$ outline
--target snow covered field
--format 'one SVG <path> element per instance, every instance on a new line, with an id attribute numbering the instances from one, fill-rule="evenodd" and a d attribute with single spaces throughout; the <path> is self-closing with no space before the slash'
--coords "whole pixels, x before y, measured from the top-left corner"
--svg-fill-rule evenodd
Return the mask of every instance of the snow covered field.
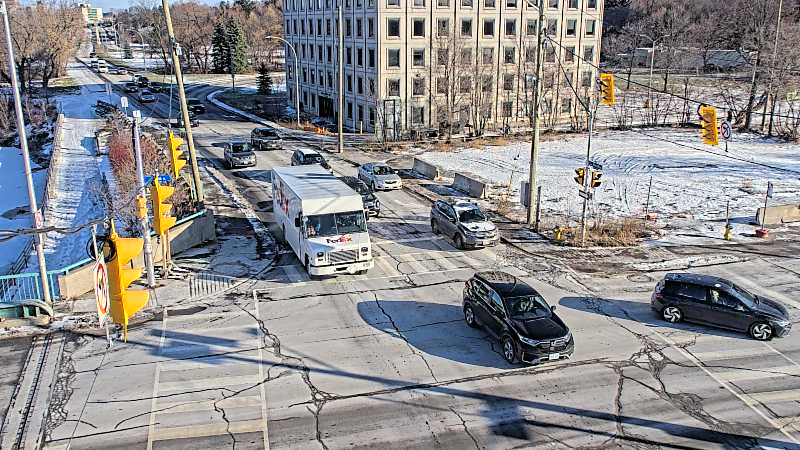
<path id="1" fill-rule="evenodd" d="M 768 180 L 774 183 L 775 195 L 770 204 L 800 203 L 800 146 L 749 134 L 735 134 L 726 154 L 723 143 L 719 148 L 700 144 L 698 130 L 646 129 L 629 131 L 607 131 L 594 134 L 591 160 L 603 166 L 602 185 L 597 189 L 590 209 L 594 217 L 643 217 L 647 201 L 648 188 L 652 177 L 649 211 L 657 216 L 660 223 L 673 231 L 673 235 L 697 235 L 721 237 L 727 204 L 729 200 L 735 235 L 751 234 L 754 228 L 749 224 L 758 208 L 763 205 Z M 584 166 L 587 138 L 583 135 L 546 137 L 543 141 L 539 166 L 543 215 L 567 217 L 567 222 L 579 219 L 582 203 L 574 177 L 574 169 Z M 463 148 L 452 152 L 428 152 L 418 157 L 451 171 L 467 170 L 497 185 L 507 186 L 512 178 L 511 193 L 514 202 L 518 205 L 520 181 L 528 178 L 530 142 L 518 142 L 503 146 L 488 146 L 478 149 Z"/>
<path id="2" fill-rule="evenodd" d="M 8 147 L 0 147 L 0 230 L 14 230 L 22 228 L 28 228 L 32 226 L 32 217 L 29 211 L 29 203 L 22 159 L 21 152 L 18 148 Z M 0 242 L 0 274 L 6 273 L 10 265 L 16 261 L 25 245 L 30 241 L 30 237 L 16 237 L 9 240 Z M 41 202 L 45 182 L 46 170 L 41 170 L 36 164 L 32 163 L 34 185 L 37 193 L 37 202 Z"/>

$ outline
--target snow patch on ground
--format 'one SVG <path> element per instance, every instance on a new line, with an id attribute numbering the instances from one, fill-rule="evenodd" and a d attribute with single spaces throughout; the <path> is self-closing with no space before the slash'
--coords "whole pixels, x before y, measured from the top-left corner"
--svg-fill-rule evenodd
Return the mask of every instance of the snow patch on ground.
<path id="1" fill-rule="evenodd" d="M 0 147 L 0 230 L 13 230 L 32 227 L 33 222 L 29 209 L 29 202 L 22 155 L 20 149 L 11 147 Z M 0 241 L 0 274 L 7 273 L 9 266 L 15 262 L 23 249 L 32 238 L 28 236 L 19 236 L 8 240 Z M 37 205 L 41 203 L 46 179 L 46 171 L 31 161 L 34 185 L 37 197 Z"/>

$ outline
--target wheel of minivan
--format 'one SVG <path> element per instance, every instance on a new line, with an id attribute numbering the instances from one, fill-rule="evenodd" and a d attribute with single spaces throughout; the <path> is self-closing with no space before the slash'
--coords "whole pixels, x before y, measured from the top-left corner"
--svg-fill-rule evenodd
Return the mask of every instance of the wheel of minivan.
<path id="1" fill-rule="evenodd" d="M 507 335 L 502 338 L 502 353 L 504 358 L 508 363 L 513 364 L 516 362 L 516 345 L 513 340 L 510 336 Z"/>
<path id="2" fill-rule="evenodd" d="M 773 331 L 772 326 L 767 323 L 759 322 L 754 324 L 750 327 L 749 334 L 755 339 L 761 341 L 767 341 L 773 338 Z"/>
<path id="3" fill-rule="evenodd" d="M 465 247 L 463 239 L 461 235 L 459 234 L 457 234 L 454 239 L 454 242 L 455 246 L 459 249 L 464 249 Z"/>
<path id="4" fill-rule="evenodd" d="M 679 322 L 683 319 L 683 315 L 681 310 L 677 307 L 673 306 L 666 306 L 662 311 L 662 316 L 664 320 L 671 323 L 675 323 Z"/>
<path id="5" fill-rule="evenodd" d="M 468 326 L 472 328 L 476 328 L 477 326 L 477 322 L 476 322 L 473 308 L 469 305 L 464 306 L 464 313 L 465 321 Z"/>
<path id="6" fill-rule="evenodd" d="M 437 222 L 433 219 L 431 221 L 431 229 L 433 234 L 439 234 L 439 231 Z"/>

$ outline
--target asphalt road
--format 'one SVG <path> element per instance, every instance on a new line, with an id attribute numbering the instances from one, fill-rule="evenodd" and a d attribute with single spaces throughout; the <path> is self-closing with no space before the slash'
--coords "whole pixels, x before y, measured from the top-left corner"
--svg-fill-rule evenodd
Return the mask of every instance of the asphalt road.
<path id="1" fill-rule="evenodd" d="M 48 448 L 513 448 L 517 447 L 674 448 L 799 448 L 800 386 L 800 346 L 795 336 L 762 344 L 739 334 L 692 325 L 662 323 L 649 309 L 649 294 L 668 264 L 631 274 L 603 270 L 603 260 L 596 261 L 592 271 L 574 272 L 566 259 L 530 255 L 507 245 L 476 251 L 458 251 L 445 239 L 431 234 L 428 222 L 429 203 L 408 191 L 379 192 L 386 215 L 369 221 L 377 265 L 367 274 L 310 281 L 293 254 L 280 251 L 271 271 L 245 288 L 198 304 L 169 311 L 161 319 L 130 331 L 129 342 L 105 353 L 103 339 L 83 337 L 66 359 L 74 367 L 64 421 L 52 425 Z M 505 270 L 521 277 L 539 290 L 573 330 L 576 346 L 574 358 L 533 367 L 509 366 L 483 331 L 466 327 L 460 306 L 463 282 L 475 272 L 489 269 Z M 283 151 L 259 152 L 256 167 L 233 170 L 221 168 L 222 142 L 247 136 L 255 124 L 233 118 L 210 105 L 195 133 L 204 177 L 241 197 L 260 220 L 269 224 L 271 212 L 270 168 L 288 164 L 292 149 L 306 144 L 288 139 Z M 788 303 L 796 321 L 800 263 L 796 254 L 774 259 L 780 268 L 766 266 L 758 259 L 696 269 L 729 277 L 751 289 Z M 337 173 L 354 175 L 351 164 L 333 161 Z M 192 96 L 205 96 L 217 87 L 195 87 Z"/>

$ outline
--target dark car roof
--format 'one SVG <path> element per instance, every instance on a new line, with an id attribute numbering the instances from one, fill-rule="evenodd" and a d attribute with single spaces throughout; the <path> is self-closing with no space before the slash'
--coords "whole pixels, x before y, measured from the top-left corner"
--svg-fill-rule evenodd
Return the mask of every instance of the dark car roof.
<path id="1" fill-rule="evenodd" d="M 719 277 L 708 275 L 689 273 L 667 273 L 664 278 L 667 281 L 688 283 L 705 286 L 713 286 L 717 284 L 728 286 L 732 286 L 732 283 L 728 280 Z"/>
<path id="2" fill-rule="evenodd" d="M 488 284 L 499 294 L 505 298 L 518 297 L 522 296 L 539 294 L 534 288 L 516 277 L 507 273 L 499 271 L 476 272 L 475 277 Z"/>

